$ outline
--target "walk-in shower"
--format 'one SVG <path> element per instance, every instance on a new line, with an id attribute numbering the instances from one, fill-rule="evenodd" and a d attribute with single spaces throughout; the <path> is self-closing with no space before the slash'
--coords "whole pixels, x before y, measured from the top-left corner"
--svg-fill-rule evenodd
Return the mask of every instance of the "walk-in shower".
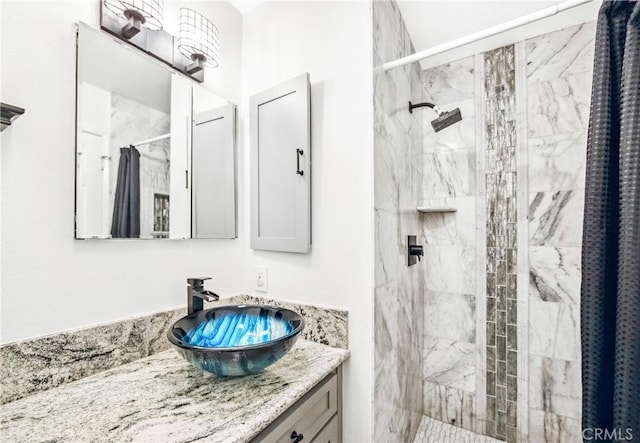
<path id="1" fill-rule="evenodd" d="M 412 1 L 373 1 L 374 81 L 374 128 L 376 261 L 375 266 L 374 441 L 434 442 L 463 440 L 549 443 L 582 441 L 581 326 L 581 265 L 586 153 L 596 31 L 595 4 L 570 21 L 558 20 L 528 34 L 516 33 L 476 51 L 446 53 L 436 46 L 441 57 L 418 64 L 412 54 L 419 54 L 403 17 L 409 17 Z M 423 246 L 422 262 L 407 267 L 406 255 L 413 243 L 407 236 L 416 234 L 416 244 Z M 416 23 L 416 40 L 421 28 Z"/>
<path id="2" fill-rule="evenodd" d="M 456 108 L 450 111 L 445 111 L 432 103 L 427 102 L 414 104 L 409 100 L 409 112 L 413 114 L 413 109 L 423 107 L 428 107 L 433 109 L 438 116 L 436 119 L 431 121 L 431 124 L 435 132 L 437 132 L 462 120 L 460 109 Z"/>

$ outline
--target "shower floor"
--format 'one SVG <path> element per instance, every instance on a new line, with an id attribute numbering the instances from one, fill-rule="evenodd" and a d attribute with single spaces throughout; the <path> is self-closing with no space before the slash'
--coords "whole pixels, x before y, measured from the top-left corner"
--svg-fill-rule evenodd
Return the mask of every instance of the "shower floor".
<path id="1" fill-rule="evenodd" d="M 424 415 L 413 443 L 505 443 L 490 437 L 481 435 L 431 418 Z"/>

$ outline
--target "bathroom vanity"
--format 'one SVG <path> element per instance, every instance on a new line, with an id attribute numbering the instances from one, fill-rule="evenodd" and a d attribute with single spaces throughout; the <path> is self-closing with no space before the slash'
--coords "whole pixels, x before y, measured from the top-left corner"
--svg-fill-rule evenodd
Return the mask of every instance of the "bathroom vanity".
<path id="1" fill-rule="evenodd" d="M 209 304 L 205 307 L 246 304 L 278 306 L 303 313 L 306 325 L 292 349 L 279 360 L 259 373 L 240 377 L 219 377 L 196 368 L 180 356 L 167 339 L 167 330 L 186 314 L 183 309 L 172 310 L 0 346 L 0 436 L 2 441 L 36 442 L 53 441 L 230 442 L 266 441 L 291 442 L 339 442 L 341 434 L 341 365 L 348 357 L 348 311 L 324 307 L 299 304 L 246 295 L 238 295 Z"/>
<path id="2" fill-rule="evenodd" d="M 195 369 L 172 349 L 5 404 L 0 407 L 0 419 L 3 439 L 10 441 L 148 441 L 179 442 L 196 440 L 218 442 L 274 441 L 282 442 L 339 442 L 341 433 L 341 365 L 348 357 L 348 351 L 302 339 L 279 361 L 261 373 L 244 377 L 220 378 Z"/>

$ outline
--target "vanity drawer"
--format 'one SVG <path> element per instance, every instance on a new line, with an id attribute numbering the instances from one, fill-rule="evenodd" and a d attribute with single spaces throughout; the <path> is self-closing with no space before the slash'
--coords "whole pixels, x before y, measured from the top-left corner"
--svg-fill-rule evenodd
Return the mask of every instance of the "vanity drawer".
<path id="1" fill-rule="evenodd" d="M 290 443 L 297 442 L 303 443 L 313 441 L 321 431 L 325 432 L 325 426 L 332 418 L 335 423 L 335 433 L 337 437 L 339 424 L 338 409 L 338 375 L 334 372 L 317 385 L 301 399 L 283 414 L 254 440 L 264 442 Z"/>
<path id="2" fill-rule="evenodd" d="M 325 426 L 314 438 L 311 443 L 338 443 L 339 439 L 339 420 L 338 415 L 334 415 L 332 419 Z"/>

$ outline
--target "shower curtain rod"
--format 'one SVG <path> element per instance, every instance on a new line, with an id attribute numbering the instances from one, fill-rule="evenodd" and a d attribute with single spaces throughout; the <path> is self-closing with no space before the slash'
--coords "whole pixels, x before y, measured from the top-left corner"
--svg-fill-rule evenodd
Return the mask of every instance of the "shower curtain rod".
<path id="1" fill-rule="evenodd" d="M 169 133 L 167 134 L 161 135 L 156 137 L 145 140 L 132 144 L 130 145 L 134 147 L 135 147 L 143 145 L 148 144 L 165 139 L 170 137 L 172 135 Z"/>
<path id="2" fill-rule="evenodd" d="M 435 55 L 512 29 L 524 25 L 555 15 L 565 10 L 570 9 L 583 4 L 589 3 L 594 0 L 570 0 L 564 2 L 503 23 L 433 47 L 393 61 L 382 64 L 382 68 L 386 72 L 394 68 L 403 66 Z"/>

